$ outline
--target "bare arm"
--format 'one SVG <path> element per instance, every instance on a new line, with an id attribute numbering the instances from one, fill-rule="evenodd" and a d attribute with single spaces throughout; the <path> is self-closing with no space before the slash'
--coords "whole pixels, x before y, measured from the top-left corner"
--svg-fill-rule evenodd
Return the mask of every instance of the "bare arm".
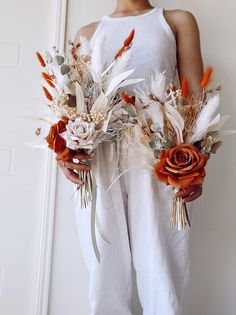
<path id="1" fill-rule="evenodd" d="M 201 52 L 200 35 L 198 25 L 196 20 L 194 16 L 190 12 L 182 10 L 175 10 L 173 11 L 166 11 L 165 14 L 166 18 L 170 25 L 174 33 L 176 38 L 177 48 L 177 59 L 178 75 L 181 82 L 184 77 L 188 80 L 189 86 L 189 90 L 190 94 L 195 93 L 201 92 L 200 83 L 203 76 L 204 70 L 202 56 Z"/>
<path id="2" fill-rule="evenodd" d="M 84 36 L 88 38 L 89 41 L 92 37 L 99 23 L 99 21 L 97 21 L 92 23 L 91 23 L 80 28 L 75 35 L 74 42 L 75 44 L 79 43 L 80 39 L 80 36 Z"/>
<path id="3" fill-rule="evenodd" d="M 176 10 L 174 11 L 166 11 L 165 16 L 176 37 L 177 49 L 177 62 L 178 72 L 180 83 L 184 77 L 188 80 L 189 90 L 189 94 L 197 94 L 201 92 L 200 82 L 203 76 L 204 72 L 203 62 L 201 53 L 200 38 L 199 30 L 197 22 L 194 16 L 190 12 L 181 10 Z M 175 195 L 179 197 L 183 197 L 184 202 L 190 202 L 196 199 L 202 195 L 202 184 L 197 186 L 190 186 Z"/>
<path id="4" fill-rule="evenodd" d="M 184 77 L 186 77 L 188 81 L 189 85 L 189 89 L 190 93 L 197 93 L 201 91 L 200 84 L 204 71 L 202 58 L 201 53 L 200 40 L 200 36 L 198 26 L 196 20 L 192 14 L 188 12 L 180 12 L 177 18 L 178 22 L 177 38 L 178 52 L 177 56 L 178 58 L 178 70 L 180 81 Z"/>

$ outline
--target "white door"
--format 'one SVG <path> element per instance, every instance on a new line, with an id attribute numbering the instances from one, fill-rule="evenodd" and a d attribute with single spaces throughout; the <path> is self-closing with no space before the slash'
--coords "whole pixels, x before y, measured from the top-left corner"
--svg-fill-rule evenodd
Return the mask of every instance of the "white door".
<path id="1" fill-rule="evenodd" d="M 0 130 L 0 314 L 7 315 L 35 315 L 37 300 L 37 287 L 39 283 L 37 277 L 39 245 L 39 240 L 41 225 L 44 188 L 45 160 L 43 151 L 30 148 L 24 144 L 34 140 L 35 123 L 28 120 L 24 116 L 33 116 L 42 111 L 44 106 L 43 101 L 44 100 L 41 88 L 40 67 L 35 55 L 35 50 L 44 51 L 51 43 L 50 27 L 53 14 L 50 0 L 28 0 L 0 1 L 0 115 L 1 119 Z"/>

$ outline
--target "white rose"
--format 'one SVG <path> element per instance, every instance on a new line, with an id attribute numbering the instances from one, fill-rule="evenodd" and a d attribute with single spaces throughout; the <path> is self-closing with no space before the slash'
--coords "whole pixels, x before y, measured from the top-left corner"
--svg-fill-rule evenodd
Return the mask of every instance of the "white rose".
<path id="1" fill-rule="evenodd" d="M 92 122 L 87 122 L 82 120 L 82 118 L 76 118 L 76 120 L 74 121 L 69 121 L 66 127 L 67 130 L 60 135 L 66 140 L 67 146 L 69 148 L 73 150 L 82 149 L 92 149 L 93 147 L 94 142 L 93 138 L 95 131 L 95 124 Z"/>

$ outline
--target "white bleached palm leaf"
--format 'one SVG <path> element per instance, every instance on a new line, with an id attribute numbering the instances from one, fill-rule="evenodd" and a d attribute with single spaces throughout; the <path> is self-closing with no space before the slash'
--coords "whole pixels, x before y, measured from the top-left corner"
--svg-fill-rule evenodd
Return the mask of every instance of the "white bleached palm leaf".
<path id="1" fill-rule="evenodd" d="M 113 92 L 115 92 L 122 81 L 124 80 L 135 71 L 135 69 L 131 69 L 131 70 L 126 71 L 122 73 L 121 73 L 111 80 L 105 93 L 106 96 L 108 96 Z"/>
<path id="2" fill-rule="evenodd" d="M 108 103 L 108 98 L 102 91 L 101 93 L 97 99 L 96 100 L 91 109 L 91 112 L 96 112 L 98 111 L 107 112 L 107 108 L 109 104 Z"/>
<path id="3" fill-rule="evenodd" d="M 76 100 L 77 112 L 80 113 L 86 113 L 87 111 L 86 105 L 84 97 L 84 94 L 81 87 L 77 81 L 76 84 Z"/>

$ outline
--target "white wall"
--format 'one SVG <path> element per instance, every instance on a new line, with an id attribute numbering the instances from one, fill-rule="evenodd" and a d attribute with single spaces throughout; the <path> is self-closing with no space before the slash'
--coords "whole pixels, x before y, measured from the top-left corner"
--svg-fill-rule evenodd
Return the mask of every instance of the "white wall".
<path id="1" fill-rule="evenodd" d="M 188 315 L 234 315 L 236 311 L 235 295 L 236 291 L 236 255 L 234 241 L 236 237 L 236 230 L 235 226 L 236 218 L 236 190 L 235 185 L 236 173 L 235 160 L 234 156 L 236 152 L 236 137 L 225 138 L 225 143 L 217 155 L 212 157 L 208 165 L 203 197 L 196 202 L 192 231 L 191 255 L 192 267 L 191 272 L 192 276 L 189 291 L 189 306 Z M 57 201 L 54 243 L 53 268 L 50 305 L 50 315 L 63 315 L 65 311 L 71 315 L 77 314 L 88 315 L 87 284 L 87 272 L 80 252 L 72 203 L 67 204 L 72 192 L 72 187 L 60 174 L 57 191 Z M 166 8 L 178 8 L 187 9 L 193 12 L 197 19 L 201 33 L 202 49 L 205 65 L 212 65 L 215 69 L 215 83 L 221 82 L 223 86 L 222 97 L 222 112 L 232 114 L 232 120 L 227 124 L 227 128 L 235 128 L 236 106 L 233 93 L 235 89 L 236 75 L 236 62 L 235 58 L 236 44 L 236 21 L 235 17 L 236 5 L 235 0 L 229 0 L 217 3 L 212 0 L 201 0 L 195 1 L 181 0 L 167 1 L 152 2 Z M 80 26 L 99 19 L 102 15 L 111 13 L 115 6 L 115 0 L 86 1 L 78 0 L 69 0 L 67 28 L 67 38 L 73 39 L 76 32 Z"/>
<path id="2" fill-rule="evenodd" d="M 26 147 L 25 142 L 33 141 L 36 124 L 24 118 L 24 116 L 31 116 L 42 111 L 44 98 L 41 91 L 40 66 L 35 55 L 36 50 L 44 51 L 49 46 L 50 31 L 49 27 L 51 18 L 51 1 L 12 0 L 12 1 L 0 1 L 0 92 L 1 98 L 0 103 L 1 129 L 0 138 L 0 315 L 33 315 L 35 295 L 37 259 L 40 230 L 42 204 L 44 160 L 42 151 Z"/>

